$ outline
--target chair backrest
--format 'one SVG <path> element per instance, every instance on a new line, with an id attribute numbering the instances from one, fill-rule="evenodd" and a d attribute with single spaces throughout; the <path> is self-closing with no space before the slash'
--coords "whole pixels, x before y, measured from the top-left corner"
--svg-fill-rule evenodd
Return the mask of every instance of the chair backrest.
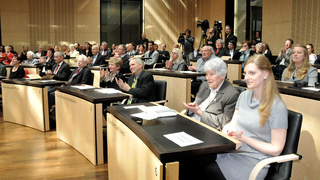
<path id="1" fill-rule="evenodd" d="M 154 83 L 155 95 L 156 101 L 165 100 L 166 100 L 166 95 L 167 85 L 167 81 L 155 80 Z"/>
<path id="2" fill-rule="evenodd" d="M 297 150 L 299 141 L 302 122 L 302 114 L 289 110 L 288 111 L 288 125 L 286 142 L 283 150 L 281 154 L 282 155 L 297 153 Z M 271 164 L 268 174 L 265 179 L 290 179 L 291 175 L 292 167 L 292 161 L 287 162 Z"/>
<path id="3" fill-rule="evenodd" d="M 245 88 L 234 86 L 238 91 L 240 93 L 241 93 L 247 89 Z"/>
<path id="4" fill-rule="evenodd" d="M 94 79 L 94 73 L 91 72 L 90 83 L 89 85 L 93 85 Z"/>

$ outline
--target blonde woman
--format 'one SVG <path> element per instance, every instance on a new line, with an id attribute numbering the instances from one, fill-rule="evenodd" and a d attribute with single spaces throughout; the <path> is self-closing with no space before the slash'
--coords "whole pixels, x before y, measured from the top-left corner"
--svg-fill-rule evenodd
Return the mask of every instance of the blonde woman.
<path id="1" fill-rule="evenodd" d="M 230 123 L 223 128 L 223 132 L 232 137 L 242 142 L 242 145 L 239 149 L 242 153 L 232 153 L 218 154 L 215 162 L 206 168 L 206 175 L 211 178 L 220 179 L 248 179 L 253 168 L 260 160 L 273 156 L 279 155 L 282 151 L 285 144 L 287 131 L 288 121 L 287 109 L 279 94 L 269 60 L 263 55 L 254 55 L 249 57 L 244 66 L 245 80 L 249 89 L 241 93 L 237 102 L 234 114 Z M 268 172 L 268 167 L 264 167 L 259 174 L 257 179 L 264 179 Z"/>
<path id="2" fill-rule="evenodd" d="M 172 51 L 171 56 L 169 61 L 166 61 L 166 68 L 172 70 L 183 71 L 185 70 L 186 64 L 182 57 L 182 54 L 180 49 L 176 48 L 175 47 Z"/>
<path id="3" fill-rule="evenodd" d="M 316 68 L 312 67 L 309 60 L 309 56 L 308 51 L 306 47 L 301 45 L 297 45 L 293 48 L 293 52 L 291 57 L 289 66 L 285 69 L 282 75 L 282 79 L 280 80 L 284 81 L 293 82 L 299 80 L 304 81 L 308 83 L 308 85 L 314 85 L 316 81 L 317 83 L 318 77 L 318 73 Z"/>

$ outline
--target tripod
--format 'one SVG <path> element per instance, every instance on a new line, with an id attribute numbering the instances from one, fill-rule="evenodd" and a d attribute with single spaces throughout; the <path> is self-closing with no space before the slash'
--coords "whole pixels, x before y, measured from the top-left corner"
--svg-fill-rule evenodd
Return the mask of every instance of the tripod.
<path id="1" fill-rule="evenodd" d="M 204 46 L 207 41 L 207 37 L 206 33 L 203 33 L 201 39 L 200 44 L 199 42 L 198 53 L 200 50 L 200 48 Z"/>

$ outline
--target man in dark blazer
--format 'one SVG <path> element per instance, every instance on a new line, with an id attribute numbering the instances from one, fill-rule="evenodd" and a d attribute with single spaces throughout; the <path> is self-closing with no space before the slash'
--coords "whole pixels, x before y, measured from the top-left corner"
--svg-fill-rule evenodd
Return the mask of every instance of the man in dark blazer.
<path id="1" fill-rule="evenodd" d="M 227 65 L 223 60 L 219 58 L 215 58 L 214 60 L 208 61 L 205 65 L 205 69 L 207 81 L 202 83 L 200 87 L 199 91 L 196 97 L 195 102 L 187 104 L 185 102 L 184 105 L 189 111 L 188 114 L 193 118 L 198 120 L 208 125 L 218 129 L 222 129 L 225 124 L 232 119 L 239 93 L 232 85 L 231 83 L 225 80 L 226 75 L 227 71 Z"/>
<path id="2" fill-rule="evenodd" d="M 77 60 L 78 67 L 75 69 L 73 71 L 70 75 L 68 79 L 67 85 L 80 85 L 82 84 L 93 85 L 93 75 L 91 72 L 91 70 L 87 67 L 88 59 L 85 55 L 79 55 L 78 62 Z"/>
<path id="3" fill-rule="evenodd" d="M 239 50 L 236 50 L 235 47 L 236 47 L 235 42 L 236 41 L 232 40 L 230 41 L 229 41 L 228 45 L 228 49 L 226 53 L 226 56 L 230 56 L 230 59 L 233 60 L 239 60 L 240 56 Z"/>
<path id="4" fill-rule="evenodd" d="M 54 53 L 54 59 L 56 64 L 53 66 L 52 70 L 47 70 L 45 74 L 48 75 L 54 75 L 53 78 L 54 79 L 56 80 L 67 81 L 70 74 L 70 66 L 66 63 L 64 61 L 64 53 L 59 51 Z"/>
<path id="5" fill-rule="evenodd" d="M 120 72 L 124 74 L 126 73 L 130 73 L 131 71 L 130 72 L 129 61 L 129 56 L 126 52 L 127 50 L 125 45 L 124 44 L 120 44 L 118 47 L 118 54 L 120 58 L 121 58 L 123 62 L 123 66 L 121 67 Z"/>
<path id="6" fill-rule="evenodd" d="M 236 36 L 232 34 L 232 30 L 230 26 L 228 24 L 225 28 L 225 34 L 226 32 L 225 39 L 225 48 L 228 49 L 228 45 L 229 41 L 233 40 L 234 42 L 235 40 L 235 44 L 237 44 L 237 38 Z M 236 48 L 236 47 L 235 45 L 235 50 Z"/>
<path id="7" fill-rule="evenodd" d="M 106 60 L 105 62 L 106 56 L 100 54 L 99 51 L 99 46 L 97 45 L 93 45 L 92 48 L 92 52 L 93 56 L 89 59 L 92 60 L 91 66 L 99 66 L 105 64 L 107 64 Z"/>
<path id="8" fill-rule="evenodd" d="M 155 101 L 154 80 L 152 75 L 150 72 L 144 71 L 142 70 L 143 66 L 143 61 L 139 58 L 131 58 L 129 63 L 130 65 L 130 69 L 132 73 L 132 77 L 131 75 L 129 79 L 127 84 L 120 79 L 116 79 L 119 87 L 124 91 L 134 96 L 132 98 L 128 100 L 128 104 L 137 103 L 141 103 L 146 102 Z"/>

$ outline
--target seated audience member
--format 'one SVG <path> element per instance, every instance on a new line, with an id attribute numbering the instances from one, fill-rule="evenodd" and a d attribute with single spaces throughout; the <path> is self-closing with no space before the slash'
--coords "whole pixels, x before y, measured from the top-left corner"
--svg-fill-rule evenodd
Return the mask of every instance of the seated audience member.
<path id="1" fill-rule="evenodd" d="M 54 64 L 51 71 L 50 69 L 45 72 L 46 75 L 54 75 L 53 78 L 54 79 L 56 80 L 67 81 L 70 74 L 70 66 L 66 63 L 64 61 L 64 53 L 59 51 L 57 52 L 54 53 L 55 66 Z"/>
<path id="2" fill-rule="evenodd" d="M 257 43 L 255 46 L 255 50 L 256 48 L 255 53 L 256 54 L 263 54 L 264 46 L 262 43 Z"/>
<path id="3" fill-rule="evenodd" d="M 128 100 L 127 104 L 140 103 L 154 101 L 155 99 L 154 83 L 154 79 L 151 73 L 143 70 L 143 63 L 141 59 L 133 57 L 134 58 L 131 58 L 129 63 L 130 65 L 130 69 L 133 75 L 129 77 L 128 83 L 124 83 L 122 79 L 116 79 L 118 86 L 124 91 L 134 96 Z"/>
<path id="4" fill-rule="evenodd" d="M 3 64 L 10 65 L 11 61 L 12 61 L 13 53 L 10 52 L 10 48 L 9 46 L 5 46 L 5 51 L 6 52 L 2 53 L 2 58 L 0 58 L 0 60 Z"/>
<path id="5" fill-rule="evenodd" d="M 109 88 L 120 89 L 117 83 L 115 78 L 121 79 L 124 81 L 125 81 L 125 77 L 123 75 L 120 71 L 121 67 L 122 67 L 123 63 L 122 59 L 120 58 L 111 57 L 109 60 L 109 69 L 108 67 L 105 71 L 104 69 L 100 68 L 100 87 L 107 88 Z"/>
<path id="6" fill-rule="evenodd" d="M 69 64 L 72 66 L 76 66 L 77 64 L 77 60 L 79 56 L 79 50 L 78 52 L 75 48 L 75 45 L 74 44 L 70 44 L 69 46 L 70 50 L 69 55 L 70 53 L 70 57 Z"/>
<path id="7" fill-rule="evenodd" d="M 228 44 L 228 49 L 226 53 L 227 56 L 231 56 L 231 58 L 229 59 L 234 60 L 239 60 L 240 55 L 239 50 L 236 50 L 235 47 L 236 47 L 235 42 L 234 40 L 230 40 Z"/>
<path id="8" fill-rule="evenodd" d="M 288 125 L 288 114 L 286 106 L 280 97 L 271 67 L 270 63 L 266 57 L 262 55 L 255 55 L 246 60 L 244 69 L 247 85 L 249 89 L 240 94 L 235 109 L 233 116 L 232 121 L 223 128 L 223 132 L 232 137 L 242 142 L 242 145 L 239 149 L 239 153 L 230 153 L 218 154 L 215 162 L 205 168 L 206 179 L 248 179 L 251 172 L 255 165 L 262 160 L 274 156 L 278 156 L 282 151 L 285 144 Z M 268 172 L 269 166 L 265 166 L 260 172 L 257 179 L 264 179 Z"/>
<path id="9" fill-rule="evenodd" d="M 62 51 L 64 54 L 65 59 L 66 58 L 70 58 L 70 54 L 67 49 L 67 45 L 65 44 L 63 44 L 62 47 Z"/>
<path id="10" fill-rule="evenodd" d="M 85 42 L 85 47 L 82 52 L 82 54 L 88 57 L 91 57 L 93 55 L 92 52 L 91 44 L 89 42 Z"/>
<path id="11" fill-rule="evenodd" d="M 213 48 L 210 46 L 203 46 L 201 50 L 202 56 L 202 57 L 197 60 L 197 66 L 188 66 L 188 69 L 192 71 L 195 71 L 200 73 L 204 73 L 204 64 L 208 61 L 215 58 L 214 51 L 213 53 Z M 206 81 L 206 77 L 204 76 L 199 76 L 191 82 L 191 94 L 196 95 L 200 86 L 204 80 L 205 81 Z"/>
<path id="12" fill-rule="evenodd" d="M 61 49 L 59 45 L 54 45 L 54 49 L 53 47 L 54 51 L 55 52 L 61 51 Z"/>
<path id="13" fill-rule="evenodd" d="M 260 31 L 256 31 L 256 32 L 255 36 L 256 34 L 255 41 L 257 44 L 260 43 L 261 43 L 261 34 L 260 36 L 261 32 Z"/>
<path id="14" fill-rule="evenodd" d="M 316 60 L 317 60 L 317 57 L 315 53 L 314 54 L 314 49 L 313 44 L 309 43 L 310 44 L 307 44 L 306 48 L 308 49 L 309 59 L 311 65 L 314 65 Z"/>
<path id="15" fill-rule="evenodd" d="M 148 51 L 146 52 L 144 57 L 147 58 L 152 58 L 150 59 L 145 59 L 145 69 L 152 68 L 155 63 L 157 63 L 159 56 L 159 55 L 158 51 L 154 50 L 154 43 L 153 41 L 149 41 L 148 44 Z"/>
<path id="16" fill-rule="evenodd" d="M 273 73 L 281 79 L 281 76 L 284 69 L 289 66 L 291 56 L 292 54 L 292 50 L 291 48 L 293 44 L 293 40 L 289 39 L 287 39 L 285 43 L 285 47 L 280 51 L 278 56 L 276 60 L 275 61 L 276 66 L 273 67 Z"/>
<path id="17" fill-rule="evenodd" d="M 101 44 L 101 49 L 100 53 L 101 55 L 106 57 L 110 57 L 110 53 L 111 53 L 108 49 L 108 47 L 107 42 L 103 41 Z"/>
<path id="18" fill-rule="evenodd" d="M 3 52 L 4 54 L 5 50 L 5 46 L 4 45 L 0 45 L 0 53 L 1 57 Z"/>
<path id="19" fill-rule="evenodd" d="M 50 48 L 48 48 L 47 52 L 46 61 L 46 65 L 47 69 L 52 69 L 53 65 L 54 65 L 56 64 L 54 58 L 54 49 Z"/>
<path id="20" fill-rule="evenodd" d="M 122 74 L 129 73 L 130 73 L 129 61 L 129 57 L 126 52 L 126 48 L 124 44 L 120 44 L 118 47 L 118 52 L 117 50 L 118 56 L 119 57 L 122 59 L 123 63 L 123 65 L 121 69 L 120 68 L 120 72 L 124 73 Z"/>
<path id="21" fill-rule="evenodd" d="M 104 64 L 108 64 L 107 63 L 105 60 L 106 57 L 104 56 L 99 53 L 99 46 L 97 45 L 93 45 L 92 48 L 92 57 L 89 57 L 89 61 L 91 62 L 91 66 L 99 66 Z"/>
<path id="22" fill-rule="evenodd" d="M 170 59 L 170 55 L 168 51 L 166 49 L 166 44 L 162 44 L 161 47 L 161 51 L 159 51 L 159 58 L 161 63 L 162 61 L 162 67 L 165 67 L 166 62 Z"/>
<path id="23" fill-rule="evenodd" d="M 128 46 L 127 53 L 130 58 L 134 56 L 136 53 L 135 48 L 135 44 L 132 42 L 128 44 Z"/>
<path id="24" fill-rule="evenodd" d="M 199 91 L 196 97 L 195 102 L 186 104 L 185 102 L 183 103 L 187 110 L 189 110 L 188 115 L 195 119 L 215 128 L 222 129 L 225 124 L 230 121 L 234 112 L 239 93 L 236 88 L 233 87 L 231 83 L 225 80 L 227 72 L 227 65 L 223 60 L 219 58 L 215 58 L 215 59 L 207 62 L 204 66 L 204 70 L 206 73 L 206 81 L 201 84 Z"/>
<path id="25" fill-rule="evenodd" d="M 68 80 L 66 84 L 67 86 L 74 85 L 81 85 L 83 84 L 92 85 L 93 83 L 91 70 L 87 67 L 88 59 L 85 55 L 79 55 L 79 57 L 77 61 L 77 65 L 78 67 L 74 69 L 68 78 Z M 49 110 L 55 103 L 55 91 L 51 91 L 49 94 Z M 63 52 L 56 52 L 55 54 L 56 56 L 56 53 L 61 53 L 62 56 Z M 66 64 L 65 62 L 64 64 Z"/>
<path id="26" fill-rule="evenodd" d="M 274 64 L 274 62 L 272 62 L 272 53 L 269 47 L 269 44 L 265 42 L 263 42 L 264 48 L 265 46 L 263 54 L 268 58 L 271 64 Z"/>
<path id="27" fill-rule="evenodd" d="M 293 50 L 292 57 L 291 57 L 289 66 L 283 71 L 282 77 L 281 81 L 287 81 L 292 82 L 300 80 L 308 83 L 308 85 L 314 85 L 316 81 L 317 83 L 318 77 L 318 73 L 317 68 L 312 67 L 310 64 L 308 52 L 307 48 L 305 47 L 306 46 L 296 45 Z"/>
<path id="28" fill-rule="evenodd" d="M 13 67 L 10 70 L 9 80 L 10 79 L 20 79 L 25 77 L 25 72 L 23 68 L 23 67 L 20 66 L 20 60 L 19 62 L 17 54 L 14 54 L 12 57 L 12 63 Z"/>
<path id="29" fill-rule="evenodd" d="M 229 47 L 228 46 L 228 44 L 230 40 L 234 40 L 236 45 L 237 43 L 237 38 L 236 36 L 232 34 L 232 30 L 230 26 L 228 25 L 226 25 L 225 28 L 225 34 L 226 32 L 225 41 L 225 48 Z"/>
<path id="30" fill-rule="evenodd" d="M 21 61 L 28 59 L 27 58 L 28 46 L 26 45 L 23 46 L 23 51 L 21 53 L 20 57 L 18 59 Z"/>
<path id="31" fill-rule="evenodd" d="M 23 64 L 26 65 L 34 65 L 39 63 L 39 60 L 34 58 L 34 53 L 32 51 L 28 51 L 27 54 L 27 59 L 23 61 Z"/>
<path id="32" fill-rule="evenodd" d="M 47 52 L 45 51 L 43 51 L 43 47 L 41 45 L 39 46 L 38 47 L 38 51 L 35 52 L 35 57 L 38 58 L 43 57 L 41 56 L 46 56 Z"/>
<path id="33" fill-rule="evenodd" d="M 147 46 L 149 41 L 148 40 L 146 37 L 146 34 L 144 33 L 142 33 L 141 38 L 139 41 L 139 44 L 143 44 L 143 45 Z"/>
<path id="34" fill-rule="evenodd" d="M 216 40 L 215 51 L 215 56 L 220 57 L 225 56 L 226 54 L 226 52 L 224 48 L 223 47 L 223 43 L 221 39 L 217 39 L 219 40 Z"/>
<path id="35" fill-rule="evenodd" d="M 140 44 L 139 47 L 139 51 L 137 51 L 135 55 L 140 55 L 144 56 L 144 55 L 146 51 L 145 50 L 145 46 L 142 44 Z"/>
<path id="36" fill-rule="evenodd" d="M 253 42 L 251 42 L 252 44 L 251 47 L 251 51 L 255 53 L 256 51 L 256 46 L 255 45 L 257 44 L 253 44 Z"/>
<path id="37" fill-rule="evenodd" d="M 182 71 L 184 71 L 186 66 L 185 60 L 184 62 L 182 55 L 183 56 L 180 49 L 176 48 L 175 47 L 172 51 L 170 60 L 168 61 L 166 61 L 166 69 Z"/>
<path id="38" fill-rule="evenodd" d="M 17 54 L 18 56 L 18 54 L 15 50 L 14 52 L 14 47 L 11 45 L 9 45 L 10 49 L 10 52 L 13 54 Z"/>
<path id="39" fill-rule="evenodd" d="M 155 43 L 154 46 L 154 50 L 158 52 L 159 52 L 158 48 L 158 44 Z"/>
<path id="40" fill-rule="evenodd" d="M 245 61 L 247 60 L 249 56 L 253 55 L 254 54 L 253 50 L 252 52 L 250 48 L 251 46 L 251 42 L 246 40 L 242 42 L 242 47 L 239 51 L 240 54 L 239 61 Z"/>

